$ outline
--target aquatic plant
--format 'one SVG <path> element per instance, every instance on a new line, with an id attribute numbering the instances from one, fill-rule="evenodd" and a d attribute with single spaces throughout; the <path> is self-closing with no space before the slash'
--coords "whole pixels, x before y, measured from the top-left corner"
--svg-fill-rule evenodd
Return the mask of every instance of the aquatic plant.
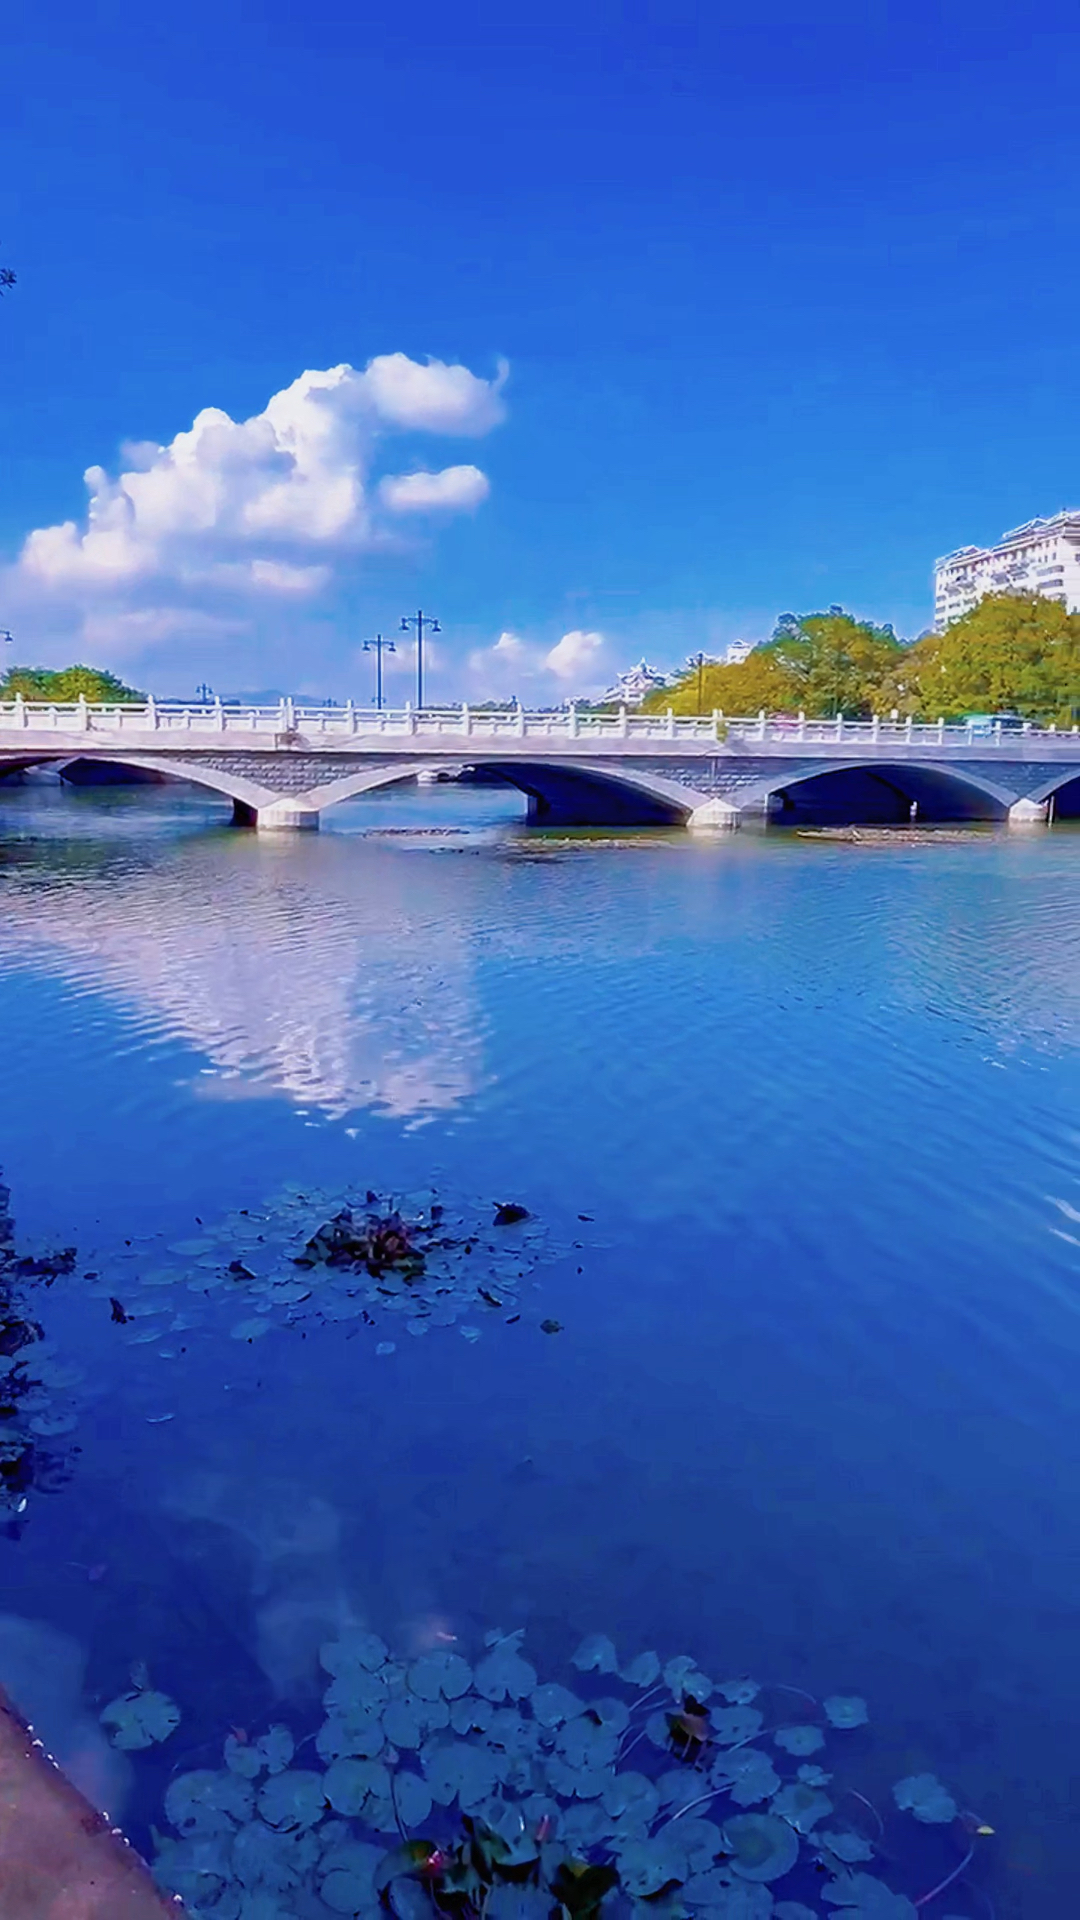
<path id="1" fill-rule="evenodd" d="M 50 1286 L 57 1277 L 73 1271 L 75 1248 L 36 1254 L 18 1253 L 8 1190 L 0 1181 L 0 1529 L 12 1535 L 22 1531 L 32 1491 L 53 1491 L 65 1484 L 72 1470 L 69 1437 L 78 1423 L 72 1392 L 84 1378 L 81 1367 L 63 1361 L 30 1310 L 33 1288 Z"/>
<path id="2" fill-rule="evenodd" d="M 867 1718 L 865 1703 L 837 1695 L 821 1716 L 795 1729 L 771 1710 L 774 1693 L 743 1677 L 714 1684 L 688 1655 L 662 1662 L 652 1651 L 623 1664 L 607 1635 L 591 1635 L 574 1654 L 575 1685 L 541 1678 L 523 1650 L 523 1632 L 491 1632 L 474 1663 L 449 1650 L 398 1660 L 376 1634 L 355 1627 L 322 1646 L 325 1718 L 296 1745 L 290 1729 L 276 1725 L 254 1741 L 229 1734 L 220 1768 L 180 1774 L 169 1785 L 164 1810 L 173 1834 L 155 1833 L 157 1878 L 186 1901 L 194 1920 L 314 1920 L 333 1914 L 402 1920 L 593 1920 L 601 1912 L 649 1920 L 819 1920 L 828 1909 L 878 1920 L 915 1920 L 929 1898 L 962 1879 L 970 1852 L 917 1903 L 874 1870 L 885 1827 L 867 1832 L 861 1795 L 835 1787 L 835 1772 L 798 1755 L 845 1743 Z M 907 1819 L 939 1821 L 957 1805 L 931 1775 L 899 1781 L 894 1794 Z M 315 1754 L 296 1764 L 310 1740 Z M 962 1836 L 974 1847 L 970 1819 Z"/>
<path id="3" fill-rule="evenodd" d="M 406 1195 L 379 1194 L 369 1189 L 315 1190 L 290 1185 L 261 1207 L 240 1210 L 180 1241 L 152 1235 L 103 1258 L 92 1289 L 107 1299 L 122 1344 L 156 1345 L 163 1356 L 175 1357 L 174 1335 L 189 1335 L 229 1301 L 239 1312 L 230 1330 L 236 1341 L 252 1343 L 271 1331 L 317 1320 L 404 1330 L 411 1338 L 454 1327 L 468 1341 L 475 1341 L 493 1315 L 511 1324 L 528 1317 L 521 1294 L 539 1265 L 569 1252 L 517 1202 L 451 1200 L 430 1189 Z M 374 1350 L 382 1357 L 396 1352 L 396 1340 L 380 1339 Z M 544 1321 L 544 1330 L 560 1331 L 559 1321 Z"/>

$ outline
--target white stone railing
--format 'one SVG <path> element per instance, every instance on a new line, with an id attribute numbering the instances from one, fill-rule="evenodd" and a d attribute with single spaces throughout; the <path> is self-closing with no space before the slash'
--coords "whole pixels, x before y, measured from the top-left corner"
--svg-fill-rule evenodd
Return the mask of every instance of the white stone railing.
<path id="1" fill-rule="evenodd" d="M 31 702 L 18 697 L 0 704 L 0 734 L 22 731 L 130 735 L 151 731 L 170 736 L 174 745 L 191 738 L 243 733 L 269 734 L 285 746 L 298 735 L 340 739 L 359 735 L 401 739 L 419 736 L 510 740 L 610 740 L 801 744 L 1013 746 L 1022 738 L 1080 746 L 1077 726 L 1065 733 L 1024 724 L 1022 730 L 997 723 L 917 723 L 876 718 L 868 721 L 780 716 L 728 716 L 720 712 L 698 718 L 620 710 L 599 712 L 582 706 L 550 711 L 472 709 L 466 705 L 443 708 L 360 708 L 353 704 L 313 707 L 285 699 L 273 706 L 241 706 L 219 701 L 204 705 L 154 701 L 108 704 Z"/>

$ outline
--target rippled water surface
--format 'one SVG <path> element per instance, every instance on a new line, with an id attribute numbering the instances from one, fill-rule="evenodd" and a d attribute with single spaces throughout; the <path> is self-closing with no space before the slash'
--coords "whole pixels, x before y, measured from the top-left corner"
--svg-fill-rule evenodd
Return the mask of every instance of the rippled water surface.
<path id="1" fill-rule="evenodd" d="M 1079 1717 L 1080 837 L 1075 831 L 862 845 L 768 835 L 544 839 L 522 831 L 515 796 L 454 790 L 369 800 L 330 816 L 321 836 L 263 837 L 228 830 L 214 806 L 179 789 L 107 793 L 0 787 L 0 1157 L 21 1242 L 77 1245 L 77 1275 L 40 1288 L 35 1307 L 60 1364 L 83 1368 L 57 1470 L 1 1544 L 0 1673 L 145 1845 L 171 1769 L 210 1764 L 226 1728 L 309 1711 L 318 1643 L 344 1619 L 367 1621 L 396 1646 L 477 1645 L 489 1626 L 526 1627 L 536 1663 L 554 1675 L 587 1630 L 811 1692 L 867 1695 L 873 1721 L 858 1750 L 862 1790 L 883 1805 L 897 1776 L 931 1768 L 998 1831 L 965 1881 L 926 1914 L 1060 1916 L 1080 1908 L 1080 1870 L 1069 1803 Z M 455 1205 L 521 1201 L 547 1235 L 546 1259 L 523 1282 L 520 1319 L 495 1306 L 411 1339 L 403 1323 L 279 1315 L 264 1341 L 232 1337 L 251 1305 L 190 1289 L 193 1316 L 115 1322 L 108 1303 L 143 1281 L 151 1235 L 180 1246 L 238 1208 L 258 1209 L 287 1187 L 437 1189 Z M 185 1715 L 171 1745 L 122 1761 L 101 1743 L 95 1716 L 140 1659 Z"/>

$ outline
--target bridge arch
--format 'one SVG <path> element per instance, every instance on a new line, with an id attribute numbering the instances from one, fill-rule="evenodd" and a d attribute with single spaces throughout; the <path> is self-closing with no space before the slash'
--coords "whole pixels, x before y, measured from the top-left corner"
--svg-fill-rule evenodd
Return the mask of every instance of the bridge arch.
<path id="1" fill-rule="evenodd" d="M 1056 771 L 1054 775 L 1032 790 L 1030 797 L 1037 805 L 1052 801 L 1054 818 L 1063 819 L 1080 819 L 1080 769 L 1074 766 Z"/>
<path id="2" fill-rule="evenodd" d="M 693 790 L 662 775 L 582 761 L 548 760 L 490 755 L 470 756 L 463 764 L 484 770 L 523 792 L 530 802 L 530 817 L 539 824 L 578 826 L 684 825 L 695 810 L 710 799 L 706 793 Z M 412 779 L 422 772 L 439 770 L 440 762 L 418 756 L 415 760 L 358 771 L 299 795 L 296 805 L 320 812 L 366 793 Z"/>
<path id="3" fill-rule="evenodd" d="M 767 776 L 733 796 L 742 814 L 766 814 L 767 818 L 795 826 L 799 821 L 832 820 L 846 824 L 902 823 L 914 817 L 922 821 L 1005 821 L 1018 793 L 966 767 L 961 771 L 931 761 L 840 761 L 802 763 L 788 771 L 782 763 Z"/>
<path id="4" fill-rule="evenodd" d="M 205 766 L 194 760 L 179 761 L 176 757 L 164 754 L 157 756 L 141 752 L 90 753 L 86 751 L 73 752 L 70 745 L 61 750 L 41 751 L 0 759 L 0 775 L 39 766 L 61 766 L 73 760 L 92 760 L 93 764 L 104 767 L 136 768 L 161 774 L 169 782 L 190 783 L 204 787 L 254 813 L 283 797 L 255 782 L 214 766 Z"/>

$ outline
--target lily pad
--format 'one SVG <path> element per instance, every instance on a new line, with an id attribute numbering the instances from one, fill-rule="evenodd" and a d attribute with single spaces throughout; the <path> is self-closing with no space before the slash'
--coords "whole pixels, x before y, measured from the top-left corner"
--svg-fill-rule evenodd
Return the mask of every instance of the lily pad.
<path id="1" fill-rule="evenodd" d="M 616 1775 L 605 1787 L 602 1798 L 603 1808 L 612 1819 L 634 1818 L 648 1827 L 655 1818 L 661 1801 L 655 1784 L 640 1772 L 627 1771 Z"/>
<path id="2" fill-rule="evenodd" d="M 618 1862 L 620 1880 L 624 1890 L 633 1897 L 650 1899 L 670 1886 L 679 1884 L 688 1877 L 684 1859 L 677 1850 L 666 1845 L 664 1834 L 650 1839 L 631 1842 L 619 1851 Z"/>
<path id="3" fill-rule="evenodd" d="M 418 1701 L 405 1697 L 390 1699 L 382 1714 L 382 1725 L 387 1739 L 395 1747 L 415 1750 L 421 1746 L 427 1729 L 426 1720 Z"/>
<path id="4" fill-rule="evenodd" d="M 298 1885 L 307 1864 L 297 1849 L 295 1834 L 275 1832 L 258 1819 L 240 1828 L 233 1842 L 232 1851 L 232 1869 L 236 1878 L 245 1888 L 262 1887 L 274 1891 L 284 1891 Z"/>
<path id="5" fill-rule="evenodd" d="M 825 1885 L 821 1897 L 828 1904 L 852 1910 L 867 1920 L 918 1920 L 918 1910 L 909 1899 L 895 1893 L 875 1877 L 864 1874 L 847 1874 Z"/>
<path id="6" fill-rule="evenodd" d="M 617 1673 L 618 1669 L 617 1653 L 613 1642 L 604 1634 L 595 1634 L 586 1637 L 571 1657 L 571 1664 L 581 1672 Z"/>
<path id="7" fill-rule="evenodd" d="M 774 1731 L 773 1738 L 776 1744 L 792 1755 L 803 1757 L 820 1750 L 825 1744 L 825 1737 L 819 1726 L 807 1725 L 782 1726 Z"/>
<path id="8" fill-rule="evenodd" d="M 325 1775 L 305 1770 L 287 1770 L 270 1778 L 264 1783 L 258 1798 L 259 1813 L 268 1825 L 284 1831 L 314 1826 L 321 1818 L 326 1806 Z"/>
<path id="9" fill-rule="evenodd" d="M 374 1876 L 384 1856 L 381 1848 L 351 1840 L 335 1844 L 323 1857 L 320 1866 L 319 1892 L 324 1903 L 332 1912 L 354 1916 L 358 1914 L 378 1912 L 378 1898 L 374 1885 Z"/>
<path id="10" fill-rule="evenodd" d="M 711 1778 L 715 1785 L 729 1786 L 732 1800 L 739 1806 L 750 1807 L 775 1794 L 781 1786 L 780 1776 L 776 1772 L 768 1755 L 755 1748 L 748 1748 L 719 1757 L 712 1770 Z"/>
<path id="11" fill-rule="evenodd" d="M 320 1663 L 326 1671 L 335 1676 L 350 1668 L 358 1667 L 373 1672 L 382 1667 L 388 1659 L 388 1648 L 379 1636 L 358 1628 L 347 1628 L 337 1639 L 323 1643 L 320 1649 Z"/>
<path id="12" fill-rule="evenodd" d="M 433 1796 L 428 1782 L 415 1773 L 407 1770 L 399 1770 L 393 1775 L 391 1800 L 402 1825 L 407 1828 L 417 1826 L 427 1819 L 432 1810 Z"/>
<path id="13" fill-rule="evenodd" d="M 681 1890 L 683 1899 L 703 1914 L 703 1920 L 767 1920 L 779 1910 L 774 1907 L 771 1895 L 765 1885 L 740 1882 L 725 1885 L 718 1875 L 711 1874 L 696 1877 Z M 700 1898 L 696 1890 L 704 1885 L 708 1890 L 708 1898 Z"/>
<path id="14" fill-rule="evenodd" d="M 408 1670 L 408 1683 L 411 1690 L 424 1700 L 433 1701 L 441 1697 L 451 1701 L 460 1698 L 468 1692 L 472 1684 L 472 1672 L 467 1662 L 457 1654 L 449 1652 L 439 1652 L 424 1656 L 413 1663 Z"/>
<path id="15" fill-rule="evenodd" d="M 797 1778 L 808 1785 L 824 1787 L 830 1784 L 833 1777 L 832 1773 L 824 1769 L 820 1765 L 813 1763 L 804 1763 L 797 1768 Z"/>
<path id="16" fill-rule="evenodd" d="M 717 1690 L 726 1701 L 733 1705 L 748 1705 L 758 1696 L 760 1689 L 759 1684 L 747 1677 L 726 1681 L 718 1685 Z"/>
<path id="17" fill-rule="evenodd" d="M 705 1702 L 713 1691 L 713 1683 L 700 1673 L 694 1660 L 689 1656 L 676 1656 L 665 1664 L 663 1671 L 664 1680 L 676 1700 L 680 1702 L 688 1695 L 699 1702 Z"/>
<path id="18" fill-rule="evenodd" d="M 723 1843 L 729 1854 L 731 1871 L 741 1878 L 753 1881 L 770 1882 L 789 1872 L 799 1858 L 799 1840 L 787 1822 L 770 1813 L 745 1813 L 729 1818 L 723 1828 Z"/>
<path id="19" fill-rule="evenodd" d="M 661 1665 L 658 1655 L 652 1651 L 646 1651 L 637 1656 L 619 1671 L 621 1679 L 627 1684 L 644 1690 L 650 1687 L 658 1680 L 661 1670 Z M 600 1671 L 610 1671 L 613 1669 L 601 1668 Z"/>
<path id="20" fill-rule="evenodd" d="M 958 1809 L 955 1801 L 935 1775 L 925 1773 L 901 1779 L 893 1788 L 894 1798 L 899 1809 L 911 1811 L 916 1819 L 925 1824 L 949 1824 L 956 1818 Z"/>
<path id="21" fill-rule="evenodd" d="M 474 1731 L 483 1732 L 490 1726 L 495 1709 L 491 1702 L 470 1694 L 452 1702 L 450 1710 L 450 1723 L 456 1733 L 466 1735 Z"/>
<path id="22" fill-rule="evenodd" d="M 166 1740 L 179 1724 L 182 1715 L 176 1703 L 163 1693 L 150 1689 L 135 1689 L 111 1701 L 100 1714 L 101 1723 L 109 1729 L 113 1746 L 126 1750 L 141 1750 Z"/>
<path id="23" fill-rule="evenodd" d="M 833 1802 L 817 1788 L 802 1782 L 795 1782 L 785 1785 L 772 1801 L 770 1810 L 784 1819 L 800 1833 L 807 1834 L 817 1822 L 833 1811 Z"/>
<path id="24" fill-rule="evenodd" d="M 533 1714 L 540 1725 L 547 1729 L 553 1729 L 583 1713 L 585 1709 L 585 1703 L 568 1689 L 556 1683 L 546 1683 L 535 1688 L 531 1702 Z"/>
<path id="25" fill-rule="evenodd" d="M 867 1723 L 869 1718 L 866 1700 L 859 1696 L 830 1696 L 824 1700 L 823 1706 L 827 1719 L 832 1726 L 841 1730 L 850 1730 Z"/>
<path id="26" fill-rule="evenodd" d="M 295 1748 L 293 1736 L 287 1727 L 276 1722 L 255 1743 L 255 1747 L 271 1775 L 284 1771 L 291 1763 Z"/>
<path id="27" fill-rule="evenodd" d="M 386 1743 L 383 1721 L 377 1713 L 366 1709 L 336 1711 L 328 1716 L 316 1736 L 317 1751 L 324 1760 L 329 1761 L 345 1755 L 373 1758 L 381 1753 Z"/>
<path id="28" fill-rule="evenodd" d="M 488 1897 L 484 1909 L 486 1920 L 549 1920 L 553 1907 L 552 1895 L 540 1887 L 503 1883 L 495 1885 Z"/>
<path id="29" fill-rule="evenodd" d="M 774 1920 L 819 1920 L 819 1914 L 801 1902 L 793 1901 L 779 1903 L 774 1906 L 773 1911 Z"/>
<path id="30" fill-rule="evenodd" d="M 495 1647 L 478 1665 L 475 1674 L 476 1691 L 490 1701 L 497 1702 L 507 1698 L 518 1701 L 532 1693 L 537 1683 L 536 1670 L 511 1645 Z"/>
<path id="31" fill-rule="evenodd" d="M 359 1710 L 378 1713 L 388 1700 L 389 1690 L 381 1673 L 368 1671 L 359 1667 L 348 1667 L 338 1674 L 324 1693 L 322 1702 L 329 1708 L 343 1710 Z"/>
<path id="32" fill-rule="evenodd" d="M 871 1844 L 863 1836 L 852 1831 L 822 1831 L 814 1834 L 814 1844 L 838 1860 L 850 1865 L 872 1859 L 874 1850 Z"/>
<path id="33" fill-rule="evenodd" d="M 709 1719 L 719 1745 L 731 1746 L 753 1738 L 760 1730 L 763 1724 L 763 1714 L 753 1707 L 743 1705 L 712 1709 Z"/>
<path id="34" fill-rule="evenodd" d="M 350 1757 L 342 1757 L 334 1761 L 322 1778 L 323 1796 L 337 1812 L 346 1817 L 357 1817 L 369 1798 L 388 1799 L 390 1792 L 390 1776 L 386 1767 L 377 1761 Z"/>
<path id="35" fill-rule="evenodd" d="M 184 1836 L 228 1833 L 251 1819 L 254 1797 L 251 1785 L 228 1771 L 196 1770 L 175 1777 L 170 1783 L 165 1796 L 165 1814 L 171 1825 Z"/>
<path id="36" fill-rule="evenodd" d="M 473 1812 L 494 1793 L 498 1778 L 495 1760 L 487 1750 L 461 1742 L 425 1749 L 421 1756 L 422 1764 L 434 1801 L 443 1806 L 450 1806 L 456 1798 L 463 1812 Z"/>

